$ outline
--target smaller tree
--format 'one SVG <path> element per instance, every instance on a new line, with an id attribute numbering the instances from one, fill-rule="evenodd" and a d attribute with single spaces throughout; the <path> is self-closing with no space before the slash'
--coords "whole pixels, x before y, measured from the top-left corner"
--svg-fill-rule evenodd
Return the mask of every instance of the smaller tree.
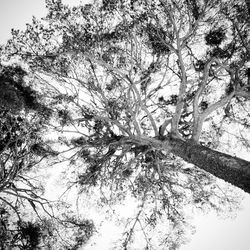
<path id="1" fill-rule="evenodd" d="M 38 100 L 38 93 L 25 83 L 24 77 L 29 74 L 18 65 L 6 66 L 2 65 L 0 73 L 0 86 L 1 90 L 0 95 L 0 236 L 1 240 L 0 245 L 1 249 L 18 249 L 23 250 L 44 249 L 79 249 L 89 238 L 93 233 L 94 227 L 93 223 L 89 220 L 77 218 L 74 214 L 69 215 L 65 204 L 58 202 L 52 202 L 43 197 L 45 189 L 41 180 L 35 177 L 33 171 L 38 171 L 41 166 L 43 161 L 50 157 L 57 157 L 57 152 L 50 147 L 42 138 L 42 133 L 47 127 L 47 121 L 53 112 Z M 54 211 L 59 204 L 66 211 L 65 215 L 59 213 L 55 215 Z"/>
<path id="2" fill-rule="evenodd" d="M 84 245 L 92 235 L 94 231 L 94 224 L 89 220 L 81 219 L 74 216 L 69 216 L 63 215 L 59 218 L 52 218 L 54 217 L 36 219 L 32 218 L 28 219 L 23 219 L 19 218 L 18 220 L 13 219 L 13 214 L 6 203 L 0 203 L 0 232 L 1 240 L 0 245 L 1 249 L 18 249 L 23 250 L 46 249 L 80 249 L 82 245 Z M 22 214 L 22 210 L 20 210 L 20 215 Z"/>

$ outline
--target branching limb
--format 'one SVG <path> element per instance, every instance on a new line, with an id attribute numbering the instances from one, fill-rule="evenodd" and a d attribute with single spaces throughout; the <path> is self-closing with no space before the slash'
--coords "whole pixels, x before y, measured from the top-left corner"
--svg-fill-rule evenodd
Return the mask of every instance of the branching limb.
<path id="1" fill-rule="evenodd" d="M 178 58 L 179 60 L 179 65 L 181 72 L 181 80 L 179 88 L 178 101 L 177 99 L 176 109 L 172 119 L 171 126 L 171 130 L 172 134 L 174 134 L 179 135 L 178 128 L 178 126 L 181 115 L 184 105 L 184 101 L 186 92 L 187 80 L 186 71 L 183 60 L 181 51 L 180 40 L 177 35 Z"/>
<path id="2" fill-rule="evenodd" d="M 176 38 L 176 48 L 175 52 L 178 58 L 179 66 L 181 74 L 180 76 L 181 80 L 179 88 L 178 101 L 177 99 L 176 109 L 172 119 L 171 126 L 171 133 L 176 136 L 181 137 L 179 134 L 178 130 L 178 126 L 182 111 L 184 104 L 184 100 L 186 91 L 187 81 L 186 70 L 184 65 L 184 61 L 182 55 L 182 47 L 180 35 L 181 24 L 179 28 L 178 28 L 174 19 L 172 12 L 168 10 L 166 5 L 161 1 L 165 8 L 170 18 L 170 20 L 173 26 Z"/>
<path id="3" fill-rule="evenodd" d="M 218 59 L 214 58 L 213 58 L 207 62 L 204 68 L 203 74 L 203 78 L 199 85 L 199 87 L 194 97 L 193 106 L 193 123 L 192 140 L 196 141 L 197 142 L 198 141 L 200 136 L 203 123 L 206 117 L 212 112 L 218 108 L 223 106 L 231 99 L 233 95 L 229 95 L 229 96 L 223 98 L 217 102 L 213 104 L 206 110 L 201 115 L 199 112 L 199 101 L 200 97 L 206 86 L 208 82 L 209 72 L 210 69 L 212 64 L 215 63 L 222 68 L 229 70 L 229 68 L 225 65 L 221 64 Z"/>
<path id="4" fill-rule="evenodd" d="M 17 209 L 15 208 L 17 207 L 15 207 L 9 202 L 5 199 L 1 197 L 0 196 L 0 200 L 2 200 L 2 202 L 7 204 L 12 210 L 13 208 L 13 210 L 17 216 L 19 221 L 21 221 L 21 218 L 19 213 Z"/>
<path id="5" fill-rule="evenodd" d="M 131 93 L 132 92 L 131 89 L 130 87 L 128 90 L 127 96 L 128 94 L 128 102 L 129 112 L 131 113 L 132 117 L 131 116 L 132 120 L 136 133 L 139 135 L 141 135 L 141 132 L 140 127 L 137 121 L 136 116 L 138 111 L 138 107 L 139 108 L 137 104 L 135 104 L 136 106 L 135 111 L 133 111 L 130 103 L 130 100 L 132 100 Z"/>
<path id="6" fill-rule="evenodd" d="M 129 232 L 126 233 L 126 237 L 123 243 L 124 250 L 125 248 L 126 250 L 129 243 L 131 240 L 131 238 L 134 232 L 135 228 L 137 224 L 140 220 L 141 212 L 142 214 L 145 204 L 146 197 L 147 191 L 146 193 L 145 191 L 144 196 L 141 206 L 140 204 L 140 208 L 135 218 L 134 217 L 134 222 L 132 226 L 129 231 Z"/>
<path id="7" fill-rule="evenodd" d="M 95 57 L 90 55 L 91 54 L 85 53 L 82 55 L 87 59 L 96 63 L 101 66 L 102 66 L 107 69 L 113 72 L 118 74 L 121 78 L 126 79 L 126 72 L 123 71 L 114 67 L 100 59 L 93 58 Z"/>
<path id="8" fill-rule="evenodd" d="M 197 141 L 197 138 L 199 138 L 201 131 L 202 123 L 201 118 L 199 112 L 199 100 L 201 95 L 204 90 L 208 80 L 209 74 L 209 70 L 211 66 L 211 65 L 215 60 L 216 59 L 211 59 L 210 61 L 206 63 L 203 73 L 203 78 L 196 93 L 194 97 L 193 106 L 193 124 L 192 139 L 196 141 Z"/>
<path id="9" fill-rule="evenodd" d="M 133 81 L 127 77 L 127 78 L 129 81 L 133 90 L 135 93 L 137 97 L 137 100 L 139 104 L 142 109 L 147 115 L 154 130 L 155 136 L 158 136 L 158 130 L 156 124 L 152 115 L 147 108 L 143 103 L 139 92 Z"/>
<path id="10" fill-rule="evenodd" d="M 199 117 L 196 118 L 196 122 L 194 125 L 193 131 L 192 138 L 193 141 L 198 142 L 201 134 L 203 123 L 205 120 L 211 113 L 227 104 L 232 98 L 235 94 L 233 91 L 230 95 L 226 96 L 218 101 L 209 106 L 204 112 L 197 116 Z"/>

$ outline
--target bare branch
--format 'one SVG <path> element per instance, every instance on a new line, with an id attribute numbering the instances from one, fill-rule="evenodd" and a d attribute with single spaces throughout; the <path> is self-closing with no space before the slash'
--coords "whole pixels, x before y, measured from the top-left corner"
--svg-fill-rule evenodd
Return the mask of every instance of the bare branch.
<path id="1" fill-rule="evenodd" d="M 147 116 L 149 119 L 154 130 L 155 136 L 158 136 L 158 130 L 156 124 L 152 115 L 147 108 L 143 103 L 141 99 L 140 93 L 139 92 L 133 81 L 127 77 L 127 78 L 130 82 L 131 86 L 135 93 L 140 106 L 142 109 L 147 115 Z"/>
<path id="2" fill-rule="evenodd" d="M 172 119 L 171 126 L 171 131 L 172 133 L 177 135 L 179 134 L 178 130 L 178 126 L 182 111 L 184 105 L 184 101 L 186 92 L 187 81 L 186 70 L 184 64 L 184 62 L 182 56 L 180 41 L 180 40 L 177 34 L 177 45 L 178 51 L 177 53 L 179 61 L 179 65 L 181 72 L 181 80 L 179 88 L 178 98 L 176 106 L 176 109 Z"/>
<path id="3" fill-rule="evenodd" d="M 192 136 L 192 140 L 196 142 L 198 142 L 201 134 L 203 123 L 205 120 L 211 113 L 227 104 L 232 98 L 234 96 L 234 92 L 233 91 L 230 95 L 226 96 L 218 101 L 209 106 L 205 111 L 196 117 L 196 123 L 194 124 Z"/>

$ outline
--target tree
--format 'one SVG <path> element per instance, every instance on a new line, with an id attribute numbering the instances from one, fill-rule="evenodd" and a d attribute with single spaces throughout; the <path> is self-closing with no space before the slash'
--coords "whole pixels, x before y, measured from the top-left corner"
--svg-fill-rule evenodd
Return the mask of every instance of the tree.
<path id="1" fill-rule="evenodd" d="M 135 228 L 140 227 L 146 239 L 145 246 L 151 247 L 150 231 L 145 224 L 152 228 L 165 216 L 173 229 L 171 234 L 165 234 L 161 240 L 170 249 L 176 249 L 183 240 L 185 221 L 183 217 L 184 205 L 206 206 L 218 209 L 226 202 L 233 204 L 235 199 L 218 187 L 215 176 L 240 188 L 250 194 L 250 163 L 246 160 L 233 156 L 232 143 L 237 143 L 247 150 L 249 146 L 249 110 L 250 102 L 249 67 L 249 27 L 247 7 L 243 1 L 203 1 L 195 0 L 177 1 L 145 0 L 121 1 L 96 1 L 92 4 L 70 8 L 62 4 L 60 0 L 47 0 L 48 15 L 40 21 L 34 18 L 25 31 L 12 31 L 13 37 L 4 48 L 3 59 L 15 57 L 25 62 L 29 69 L 39 82 L 47 105 L 52 109 L 53 127 L 60 135 L 57 141 L 66 148 L 58 155 L 71 164 L 75 164 L 79 174 L 74 184 L 79 185 L 82 192 L 89 193 L 93 188 L 101 190 L 103 204 L 109 204 L 124 199 L 128 193 L 140 201 L 140 208 L 123 240 L 122 246 L 125 250 L 132 239 Z M 235 133 L 230 132 L 236 125 L 239 130 Z M 226 135 L 230 135 L 230 140 L 226 143 Z"/>
<path id="2" fill-rule="evenodd" d="M 31 249 L 29 250 L 38 249 L 79 249 L 82 245 L 86 243 L 93 233 L 94 227 L 93 223 L 89 220 L 80 219 L 73 216 L 65 216 L 60 218 L 45 218 L 34 220 L 34 218 L 30 220 L 19 219 L 18 221 L 13 220 L 11 212 L 6 205 L 5 203 L 1 204 L 0 219 L 0 230 L 1 240 L 0 245 L 1 249 L 24 249 L 22 250 Z"/>
<path id="3" fill-rule="evenodd" d="M 25 83 L 24 76 L 28 74 L 23 68 L 17 65 L 9 66 L 1 65 L 0 84 L 1 88 L 0 113 L 0 129 L 1 133 L 0 138 L 0 236 L 1 240 L 0 249 L 38 249 L 45 246 L 47 250 L 56 248 L 65 249 L 69 247 L 72 249 L 77 249 L 86 242 L 93 233 L 94 227 L 91 221 L 78 218 L 74 215 L 55 215 L 55 205 L 59 206 L 61 204 L 61 210 L 65 208 L 61 203 L 51 202 L 43 197 L 44 189 L 40 180 L 32 173 L 36 167 L 39 169 L 39 165 L 46 158 L 57 155 L 56 151 L 51 149 L 42 139 L 41 135 L 46 127 L 47 121 L 50 115 L 50 109 L 38 101 L 38 93 Z M 59 236 L 64 234 L 65 230 L 67 233 L 61 241 Z M 33 214 L 30 219 L 29 213 Z"/>
<path id="4" fill-rule="evenodd" d="M 42 121 L 44 118 L 36 113 L 30 113 L 24 112 L 24 109 L 37 109 L 43 106 L 37 102 L 37 97 L 34 91 L 29 87 L 24 85 L 23 77 L 27 74 L 20 66 L 5 66 L 1 65 L 0 86 L 1 86 L 0 129 L 1 133 L 0 140 L 0 162 L 1 166 L 0 173 L 0 191 L 1 195 L 0 200 L 9 206 L 16 214 L 20 218 L 17 207 L 13 203 L 12 198 L 16 199 L 15 204 L 17 204 L 24 198 L 34 206 L 34 202 L 45 206 L 47 202 L 41 198 L 40 194 L 42 193 L 41 188 L 28 178 L 28 171 L 37 164 L 33 148 L 35 145 L 40 143 L 41 139 L 39 135 L 44 125 Z M 48 108 L 44 107 L 44 111 Z"/>

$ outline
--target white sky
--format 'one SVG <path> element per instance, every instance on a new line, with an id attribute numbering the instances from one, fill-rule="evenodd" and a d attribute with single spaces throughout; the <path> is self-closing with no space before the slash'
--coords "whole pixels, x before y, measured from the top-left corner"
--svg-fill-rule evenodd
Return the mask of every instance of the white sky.
<path id="1" fill-rule="evenodd" d="M 223 220 L 212 214 L 196 216 L 194 223 L 196 226 L 196 234 L 192 237 L 191 241 L 188 245 L 181 247 L 181 250 L 250 250 L 250 245 L 249 241 L 250 237 L 250 195 L 247 195 L 243 203 L 243 208 L 238 214 L 236 218 Z M 11 37 L 10 32 L 11 28 L 20 29 L 24 29 L 26 23 L 31 22 L 32 16 L 41 17 L 46 14 L 45 4 L 44 0 L 0 0 L 0 44 L 4 43 Z M 92 246 L 90 250 L 100 250 L 98 249 L 108 250 L 103 241 L 108 240 L 105 235 L 99 245 Z M 116 230 L 114 226 L 109 225 L 107 229 L 105 224 L 103 231 L 107 231 L 111 235 L 112 230 Z M 64 3 L 71 4 L 75 4 L 85 1 L 73 0 L 63 0 Z"/>

